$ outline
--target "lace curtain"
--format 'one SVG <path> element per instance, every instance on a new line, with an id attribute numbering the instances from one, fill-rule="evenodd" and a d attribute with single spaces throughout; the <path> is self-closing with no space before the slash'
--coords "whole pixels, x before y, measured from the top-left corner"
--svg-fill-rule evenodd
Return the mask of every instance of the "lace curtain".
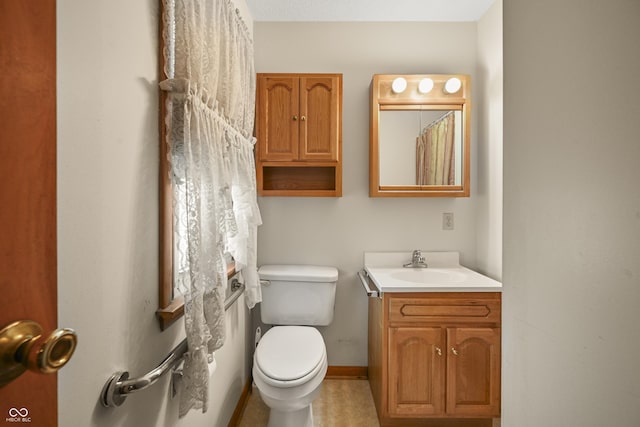
<path id="1" fill-rule="evenodd" d="M 255 99 L 255 78 L 252 40 L 244 23 L 230 0 L 163 0 L 164 48 L 165 71 L 168 79 L 160 83 L 160 88 L 168 92 L 166 122 L 174 208 L 174 286 L 185 298 L 185 326 L 189 350 L 185 357 L 179 412 L 183 417 L 191 408 L 207 410 L 208 390 L 208 364 L 214 362 L 214 352 L 223 345 L 225 337 L 224 296 L 227 282 L 225 253 L 234 257 L 237 269 L 241 269 L 246 288 L 245 299 L 250 308 L 262 299 L 256 264 L 256 233 L 261 221 L 256 198 L 253 127 Z"/>

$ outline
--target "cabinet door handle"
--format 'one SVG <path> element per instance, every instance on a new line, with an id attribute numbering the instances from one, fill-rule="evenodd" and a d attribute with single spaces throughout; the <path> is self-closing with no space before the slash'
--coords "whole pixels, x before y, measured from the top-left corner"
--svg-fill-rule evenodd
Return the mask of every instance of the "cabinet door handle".
<path id="1" fill-rule="evenodd" d="M 293 115 L 292 119 L 295 121 L 297 121 L 298 118 L 297 115 Z"/>
<path id="2" fill-rule="evenodd" d="M 453 347 L 452 346 L 451 350 L 453 354 L 457 356 L 459 354 L 457 350 Z"/>
<path id="3" fill-rule="evenodd" d="M 435 347 L 435 349 L 438 355 L 441 356 L 442 356 L 442 352 L 441 348 L 437 347 Z"/>
<path id="4" fill-rule="evenodd" d="M 306 116 L 302 115 L 304 116 L 301 116 L 301 121 L 305 121 L 306 120 Z"/>

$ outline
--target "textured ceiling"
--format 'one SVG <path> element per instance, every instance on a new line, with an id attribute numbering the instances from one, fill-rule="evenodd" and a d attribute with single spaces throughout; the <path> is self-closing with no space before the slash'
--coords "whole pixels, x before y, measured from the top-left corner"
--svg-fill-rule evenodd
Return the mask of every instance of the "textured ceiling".
<path id="1" fill-rule="evenodd" d="M 477 21 L 482 17 L 494 0 L 245 0 L 255 21 L 297 21 L 301 22 L 316 21 L 330 22 L 335 21 L 394 22 L 407 21 Z"/>

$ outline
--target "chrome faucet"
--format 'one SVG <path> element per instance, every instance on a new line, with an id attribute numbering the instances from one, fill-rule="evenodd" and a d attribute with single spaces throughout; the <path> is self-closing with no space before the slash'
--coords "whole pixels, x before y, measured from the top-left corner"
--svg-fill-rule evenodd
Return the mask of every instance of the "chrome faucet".
<path id="1" fill-rule="evenodd" d="M 403 267 L 408 268 L 427 268 L 428 266 L 426 262 L 425 257 L 422 255 L 421 250 L 414 250 L 412 254 L 412 261 L 409 263 L 404 264 Z"/>

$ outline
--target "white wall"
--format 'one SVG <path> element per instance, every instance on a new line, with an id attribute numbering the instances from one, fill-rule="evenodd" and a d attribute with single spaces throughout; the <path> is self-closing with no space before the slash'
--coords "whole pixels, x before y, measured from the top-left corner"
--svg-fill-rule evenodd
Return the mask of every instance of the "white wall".
<path id="1" fill-rule="evenodd" d="M 118 409 L 104 409 L 98 401 L 101 388 L 109 376 L 119 370 L 127 370 L 134 376 L 142 375 L 155 367 L 184 336 L 182 321 L 161 333 L 154 313 L 158 305 L 158 109 L 157 68 L 158 0 L 135 1 L 119 0 L 66 0 L 57 2 L 58 60 L 58 260 L 59 324 L 77 329 L 80 344 L 72 360 L 59 374 L 59 426 L 64 427 L 87 426 L 226 426 L 248 376 L 245 342 L 249 315 L 242 298 L 227 314 L 227 344 L 217 354 L 218 369 L 211 377 L 209 410 L 205 415 L 193 411 L 182 420 L 177 421 L 177 401 L 168 398 L 169 375 L 149 389 L 132 396 Z M 247 10 L 244 0 L 239 0 L 241 10 Z"/>
<path id="2" fill-rule="evenodd" d="M 640 423 L 640 313 L 640 167 L 640 108 L 640 60 L 637 43 L 640 38 L 640 1 L 617 0 L 586 3 L 580 0 L 548 1 L 509 0 L 504 3 L 504 279 L 503 424 L 507 426 L 637 427 Z"/>
<path id="3" fill-rule="evenodd" d="M 502 0 L 496 0 L 478 23 L 478 70 L 477 81 L 479 96 L 476 105 L 478 111 L 477 166 L 477 264 L 478 270 L 499 280 L 502 275 L 502 239 L 503 175 L 503 77 Z"/>
<path id="4" fill-rule="evenodd" d="M 253 26 L 256 49 L 256 68 L 258 72 L 292 72 L 343 73 L 343 198 L 261 197 L 259 201 L 264 223 L 259 229 L 258 244 L 259 264 L 276 263 L 305 263 L 337 266 L 340 274 L 334 322 L 323 331 L 327 345 L 330 365 L 367 366 L 367 301 L 356 274 L 362 267 L 364 251 L 425 249 L 424 250 L 460 250 L 464 265 L 475 267 L 477 256 L 478 174 L 488 174 L 488 170 L 478 172 L 476 138 L 478 114 L 473 112 L 472 139 L 472 198 L 369 198 L 368 193 L 369 95 L 372 75 L 376 73 L 467 73 L 475 83 L 477 64 L 477 25 L 473 23 L 257 23 Z M 455 231 L 442 231 L 442 212 L 453 212 L 455 216 Z"/>

